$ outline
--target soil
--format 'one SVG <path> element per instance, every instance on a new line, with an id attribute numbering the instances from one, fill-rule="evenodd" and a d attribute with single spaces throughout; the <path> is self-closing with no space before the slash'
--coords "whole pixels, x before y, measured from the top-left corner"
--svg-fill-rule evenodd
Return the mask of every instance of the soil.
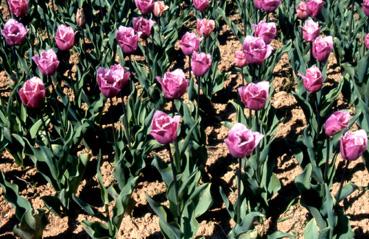
<path id="1" fill-rule="evenodd" d="M 144 238 L 161 238 L 159 223 L 159 219 L 150 208 L 147 202 L 147 196 L 153 197 L 165 205 L 166 188 L 159 175 L 151 168 L 146 168 L 142 174 L 132 196 L 133 205 L 126 214 L 119 232 L 119 238 L 139 239 Z M 210 182 L 219 187 L 219 185 L 230 188 L 229 198 L 232 203 L 236 200 L 235 172 L 237 168 L 236 162 L 228 156 L 228 150 L 223 142 L 229 130 L 221 122 L 226 121 L 235 121 L 235 111 L 229 102 L 215 101 L 213 105 L 216 122 L 206 127 L 208 159 L 206 163 L 206 170 Z M 288 63 L 288 55 L 284 54 L 274 71 L 275 76 L 272 82 L 274 90 L 270 103 L 280 113 L 286 115 L 286 119 L 278 125 L 277 137 L 282 143 L 284 139 L 293 139 L 302 132 L 307 123 L 305 116 L 291 92 L 296 84 L 294 75 Z M 54 194 L 54 190 L 48 183 L 44 182 L 34 169 L 18 167 L 10 155 L 5 150 L 0 157 L 0 170 L 13 180 L 21 183 L 20 193 L 30 200 L 35 209 L 45 207 L 40 197 Z M 283 232 L 291 233 L 297 238 L 303 238 L 303 230 L 310 217 L 308 211 L 302 206 L 297 198 L 296 203 L 290 206 L 277 218 L 267 218 L 258 230 L 262 233 L 274 228 Z M 342 204 L 354 230 L 356 238 L 369 238 L 369 192 L 361 190 L 354 193 L 349 197 Z M 213 206 L 200 222 L 200 228 L 198 232 L 198 239 L 202 236 L 215 239 L 226 238 L 227 232 L 235 224 L 229 218 L 222 202 L 216 201 Z M 218 69 L 230 73 L 224 87 L 232 89 L 232 93 L 236 94 L 238 86 L 242 85 L 242 79 L 239 73 L 232 71 L 233 65 L 234 52 L 241 47 L 241 43 L 233 35 L 225 25 L 221 30 L 223 39 L 220 46 L 221 60 Z M 82 221 L 94 219 L 80 212 L 71 224 L 66 217 L 61 218 L 52 213 L 48 214 L 49 223 L 44 232 L 44 238 L 88 238 L 82 227 Z M 286 190 L 281 191 L 282 196 L 289 197 L 297 192 L 294 186 L 294 180 L 302 171 L 294 155 L 290 152 L 282 152 L 278 155 L 275 155 L 276 165 L 275 173 Z M 4 198 L 2 189 L 0 187 L 0 238 L 14 238 L 12 229 L 16 222 L 14 209 Z M 361 158 L 349 164 L 349 180 L 359 186 L 366 187 L 369 182 L 369 176 L 363 161 Z M 8 97 L 11 82 L 5 72 L 0 72 L 0 91 L 2 99 Z M 105 185 L 110 185 L 114 180 L 112 175 L 113 167 L 107 160 L 102 163 L 101 169 Z M 340 69 L 334 64 L 335 58 L 331 55 L 330 62 L 328 83 L 340 80 Z M 94 176 L 89 183 L 85 181 L 80 190 L 87 188 L 90 197 L 97 197 L 93 189 L 99 184 Z M 106 103 L 104 112 L 108 112 L 110 104 L 119 104 L 121 99 Z M 168 153 L 165 149 L 155 153 L 168 160 Z M 72 54 L 70 64 L 78 64 L 78 56 Z M 7 10 L 3 5 L 0 10 L 4 16 L 8 16 Z M 333 192 L 337 191 L 339 185 L 335 184 Z M 345 103 L 344 99 L 340 99 L 338 105 Z M 73 95 L 66 90 L 67 94 L 73 99 Z M 71 73 L 76 73 L 74 68 Z M 272 43 L 277 46 L 278 42 Z M 343 165 L 338 163 L 338 167 Z"/>

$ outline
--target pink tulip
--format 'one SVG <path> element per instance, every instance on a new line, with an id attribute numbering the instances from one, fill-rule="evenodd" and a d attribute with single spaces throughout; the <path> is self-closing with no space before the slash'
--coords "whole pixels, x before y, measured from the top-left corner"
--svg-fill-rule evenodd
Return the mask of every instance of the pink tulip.
<path id="1" fill-rule="evenodd" d="M 323 84 L 323 77 L 321 72 L 318 67 L 317 67 L 314 65 L 306 70 L 306 72 L 305 76 L 300 73 L 299 75 L 303 80 L 303 84 L 305 88 L 309 93 L 313 93 L 321 89 Z"/>
<path id="2" fill-rule="evenodd" d="M 164 78 L 158 77 L 156 78 L 161 85 L 161 87 L 165 97 L 168 99 L 176 99 L 181 97 L 186 91 L 189 84 L 188 80 L 185 77 L 184 73 L 181 69 L 177 69 L 171 72 L 166 72 L 163 77 Z"/>
<path id="3" fill-rule="evenodd" d="M 369 0 L 364 0 L 362 4 L 362 8 L 366 16 L 369 16 Z"/>
<path id="4" fill-rule="evenodd" d="M 10 9 L 10 12 L 17 17 L 23 17 L 27 14 L 29 7 L 29 1 L 27 0 L 8 0 L 8 4 Z"/>
<path id="5" fill-rule="evenodd" d="M 197 10 L 202 11 L 203 11 L 209 6 L 210 2 L 209 0 L 193 0 L 193 5 Z"/>
<path id="6" fill-rule="evenodd" d="M 138 9 L 139 9 L 142 14 L 147 14 L 153 11 L 154 5 L 154 0 L 135 0 L 135 4 Z"/>
<path id="7" fill-rule="evenodd" d="M 318 22 L 313 21 L 312 19 L 307 19 L 309 20 L 306 20 L 302 29 L 303 39 L 308 42 L 312 42 L 313 41 L 319 36 L 320 32 L 320 28 Z"/>
<path id="8" fill-rule="evenodd" d="M 365 35 L 364 43 L 366 48 L 369 49 L 369 33 Z"/>
<path id="9" fill-rule="evenodd" d="M 254 4 L 256 8 L 266 12 L 271 12 L 275 10 L 281 4 L 281 0 L 254 0 Z"/>
<path id="10" fill-rule="evenodd" d="M 5 24 L 3 29 L 1 32 L 1 33 L 5 39 L 6 44 L 11 46 L 14 45 L 19 45 L 23 43 L 25 39 L 27 34 L 27 30 L 22 23 L 19 22 L 14 19 L 9 19 Z"/>
<path id="11" fill-rule="evenodd" d="M 200 42 L 202 39 L 198 37 L 197 37 L 195 33 L 187 32 L 186 32 L 181 39 L 179 43 L 181 49 L 184 55 L 191 55 L 193 52 L 198 50 L 199 48 Z"/>
<path id="12" fill-rule="evenodd" d="M 347 131 L 344 135 L 340 140 L 340 152 L 343 159 L 348 160 L 355 160 L 361 156 L 367 149 L 367 133 L 363 130 L 362 129 L 354 132 Z"/>
<path id="13" fill-rule="evenodd" d="M 113 65 L 109 68 L 105 68 L 99 67 L 97 71 L 97 81 L 99 88 L 101 92 L 104 96 L 109 98 L 118 95 L 121 91 L 123 87 L 127 84 L 130 76 L 130 73 L 119 64 L 114 64 L 116 65 Z"/>
<path id="14" fill-rule="evenodd" d="M 123 52 L 127 54 L 128 54 L 132 53 L 136 51 L 138 47 L 139 34 L 136 34 L 133 28 L 129 27 L 120 26 L 117 32 L 116 33 L 116 38 L 118 43 L 122 49 Z"/>
<path id="15" fill-rule="evenodd" d="M 193 52 L 191 60 L 191 67 L 194 74 L 194 75 L 199 77 L 203 75 L 210 69 L 212 62 L 212 58 L 210 54 Z"/>
<path id="16" fill-rule="evenodd" d="M 157 110 L 154 114 L 152 119 L 150 135 L 155 139 L 161 144 L 167 144 L 172 142 L 176 140 L 177 136 L 177 132 L 181 118 L 182 117 L 178 116 L 171 117 L 165 113 L 161 111 Z"/>
<path id="17" fill-rule="evenodd" d="M 38 108 L 44 99 L 45 97 L 45 87 L 43 82 L 40 78 L 36 77 L 32 77 L 32 78 L 26 81 L 23 86 L 19 89 L 18 93 L 22 102 L 26 107 L 33 108 Z"/>
<path id="18" fill-rule="evenodd" d="M 202 19 L 197 19 L 197 30 L 198 34 L 202 36 L 203 35 L 208 36 L 214 31 L 215 27 L 215 22 L 214 20 Z"/>
<path id="19" fill-rule="evenodd" d="M 313 41 L 312 48 L 312 53 L 314 58 L 318 61 L 323 61 L 327 60 L 328 57 L 331 52 L 332 52 L 333 48 L 333 38 L 330 36 L 325 37 L 319 36 Z"/>
<path id="20" fill-rule="evenodd" d="M 154 16 L 158 17 L 162 16 L 162 15 L 169 7 L 166 5 L 165 5 L 164 1 L 156 1 L 155 3 L 154 1 L 153 12 Z"/>
<path id="21" fill-rule="evenodd" d="M 72 27 L 71 27 L 64 25 L 60 25 L 57 30 L 55 37 L 57 47 L 61 50 L 64 51 L 68 50 L 73 47 L 75 39 L 75 33 Z"/>
<path id="22" fill-rule="evenodd" d="M 301 1 L 298 5 L 296 9 L 296 14 L 297 18 L 301 19 L 305 19 L 309 16 L 310 16 L 311 13 L 306 2 L 305 1 Z"/>
<path id="23" fill-rule="evenodd" d="M 239 50 L 235 52 L 235 56 L 234 63 L 237 67 L 241 68 L 247 65 L 247 61 L 245 52 L 243 50 Z"/>
<path id="24" fill-rule="evenodd" d="M 247 108 L 253 110 L 258 110 L 263 109 L 265 105 L 269 95 L 269 82 L 267 81 L 262 81 L 258 83 L 249 83 L 245 86 L 238 88 L 238 90 L 241 100 L 245 106 Z"/>
<path id="25" fill-rule="evenodd" d="M 276 24 L 272 22 L 268 23 L 264 21 L 260 21 L 258 24 L 254 25 L 253 26 L 254 36 L 262 38 L 266 44 L 268 44 L 276 37 L 277 33 L 277 31 Z"/>
<path id="26" fill-rule="evenodd" d="M 250 156 L 264 136 L 258 132 L 255 132 L 249 129 L 244 125 L 240 123 L 236 123 L 231 129 L 228 134 L 227 139 L 226 137 L 225 142 L 231 155 L 236 158 L 242 158 L 248 156 Z"/>
<path id="27" fill-rule="evenodd" d="M 53 75 L 56 71 L 58 67 L 59 63 L 59 61 L 56 54 L 53 49 L 48 49 L 50 50 L 42 50 L 40 54 L 32 57 L 33 60 L 42 74 L 49 76 L 49 75 Z"/>
<path id="28" fill-rule="evenodd" d="M 142 17 L 134 17 L 133 20 L 133 27 L 135 31 L 142 34 L 142 36 L 146 36 L 147 37 L 151 35 L 152 28 L 155 23 L 156 22 L 150 19 L 146 19 Z"/>
<path id="29" fill-rule="evenodd" d="M 308 0 L 306 4 L 307 4 L 307 8 L 308 8 L 310 13 L 309 15 L 313 17 L 316 17 L 320 12 L 324 4 L 323 0 Z"/>
<path id="30" fill-rule="evenodd" d="M 247 36 L 245 37 L 243 44 L 243 49 L 246 55 L 247 63 L 248 64 L 259 64 L 263 63 L 266 58 L 271 54 L 273 48 L 269 45 L 265 43 L 263 39 L 259 37 Z"/>
<path id="31" fill-rule="evenodd" d="M 351 118 L 349 112 L 345 111 L 336 111 L 330 116 L 328 118 L 324 124 L 324 126 L 325 134 L 328 136 L 332 136 L 344 129 L 348 127 L 348 124 Z"/>

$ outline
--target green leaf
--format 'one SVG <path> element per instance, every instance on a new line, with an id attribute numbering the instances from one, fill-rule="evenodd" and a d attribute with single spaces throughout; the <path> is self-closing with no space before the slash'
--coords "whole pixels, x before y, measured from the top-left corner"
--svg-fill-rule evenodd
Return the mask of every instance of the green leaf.
<path id="1" fill-rule="evenodd" d="M 304 230 L 304 239 L 315 239 L 319 238 L 319 229 L 314 218 L 309 221 Z"/>

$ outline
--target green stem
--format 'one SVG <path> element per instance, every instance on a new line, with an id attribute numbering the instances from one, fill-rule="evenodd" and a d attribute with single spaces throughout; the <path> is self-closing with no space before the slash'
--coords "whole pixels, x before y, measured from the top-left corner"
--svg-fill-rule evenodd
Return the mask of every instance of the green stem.
<path id="1" fill-rule="evenodd" d="M 175 203 L 177 204 L 176 206 L 177 212 L 176 210 L 177 215 L 175 216 L 180 216 L 180 207 L 178 197 L 178 191 L 177 174 L 176 166 L 175 164 L 172 152 L 171 151 L 170 144 L 167 144 L 167 149 L 169 153 L 171 166 L 172 170 L 174 184 L 175 190 Z"/>
<path id="2" fill-rule="evenodd" d="M 49 147 L 53 155 L 54 155 L 53 148 L 52 150 L 51 140 L 47 126 L 47 125 L 42 115 L 41 114 L 41 119 L 46 135 L 48 143 L 48 147 Z"/>
<path id="3" fill-rule="evenodd" d="M 327 138 L 327 149 L 326 158 L 324 170 L 324 179 L 328 180 L 328 171 L 330 156 L 330 138 Z"/>
<path id="4" fill-rule="evenodd" d="M 200 98 L 201 86 L 201 77 L 196 77 L 198 85 L 197 103 L 199 106 L 200 102 Z"/>
<path id="5" fill-rule="evenodd" d="M 238 158 L 239 170 L 238 168 L 237 175 L 237 181 L 238 179 L 237 185 L 238 195 L 237 193 L 238 199 L 237 197 L 236 212 L 236 221 L 237 225 L 239 225 L 241 221 L 241 219 L 240 210 L 242 201 L 241 194 L 241 184 L 242 166 L 242 158 Z"/>

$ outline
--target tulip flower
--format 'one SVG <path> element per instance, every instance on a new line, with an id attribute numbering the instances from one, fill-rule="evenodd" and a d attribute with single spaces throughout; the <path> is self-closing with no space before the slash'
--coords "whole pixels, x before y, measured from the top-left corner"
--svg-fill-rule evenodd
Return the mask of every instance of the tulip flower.
<path id="1" fill-rule="evenodd" d="M 193 5 L 196 9 L 200 11 L 204 11 L 209 5 L 210 4 L 210 0 L 193 0 Z"/>
<path id="2" fill-rule="evenodd" d="M 225 142 L 231 155 L 236 158 L 242 158 L 251 155 L 252 153 L 259 143 L 264 136 L 260 133 L 259 132 L 255 132 L 249 129 L 244 125 L 240 123 L 236 123 L 229 132 L 227 137 L 225 140 Z"/>
<path id="3" fill-rule="evenodd" d="M 68 50 L 73 47 L 75 39 L 75 33 L 72 27 L 71 27 L 64 25 L 60 25 L 57 30 L 55 37 L 57 47 L 61 50 L 64 51 Z"/>
<path id="4" fill-rule="evenodd" d="M 327 60 L 328 57 L 331 52 L 332 52 L 333 48 L 333 38 L 330 36 L 325 37 L 319 36 L 313 41 L 312 48 L 312 53 L 314 58 L 318 61 L 323 61 Z"/>
<path id="5" fill-rule="evenodd" d="M 321 89 L 323 84 L 323 77 L 321 72 L 319 68 L 314 65 L 306 70 L 306 72 L 305 76 L 300 73 L 299 75 L 303 80 L 303 84 L 305 88 L 309 93 L 313 93 Z"/>
<path id="6" fill-rule="evenodd" d="M 18 93 L 21 100 L 24 105 L 29 108 L 38 108 L 43 101 L 45 97 L 45 87 L 43 82 L 40 78 L 36 77 L 32 77 L 31 79 L 27 80 L 19 90 Z"/>
<path id="7" fill-rule="evenodd" d="M 256 8 L 266 12 L 271 12 L 275 10 L 281 4 L 281 0 L 254 0 L 254 4 Z"/>
<path id="8" fill-rule="evenodd" d="M 303 39 L 308 42 L 312 42 L 313 41 L 318 37 L 320 33 L 320 29 L 319 24 L 311 19 L 307 19 L 309 20 L 306 20 L 303 27 L 302 28 Z"/>
<path id="9" fill-rule="evenodd" d="M 309 9 L 310 16 L 315 17 L 319 14 L 324 4 L 323 0 L 309 0 L 305 3 L 307 4 L 307 8 Z"/>
<path id="10" fill-rule="evenodd" d="M 56 54 L 53 49 L 48 49 L 50 50 L 42 50 L 40 54 L 32 57 L 33 60 L 37 66 L 41 73 L 47 76 L 53 75 L 56 71 L 59 65 L 59 61 Z"/>
<path id="11" fill-rule="evenodd" d="M 265 43 L 263 39 L 259 37 L 247 36 L 246 37 L 243 43 L 243 49 L 246 55 L 247 64 L 259 64 L 263 63 L 266 58 L 271 54 L 273 48 L 269 45 Z"/>
<path id="12" fill-rule="evenodd" d="M 146 36 L 147 37 L 151 35 L 152 28 L 155 23 L 156 22 L 150 19 L 146 19 L 142 17 L 134 17 L 133 20 L 133 27 L 135 31 L 142 34 L 142 36 Z"/>
<path id="13" fill-rule="evenodd" d="M 369 33 L 365 35 L 364 43 L 366 48 L 369 49 Z"/>
<path id="14" fill-rule="evenodd" d="M 177 136 L 177 132 L 179 127 L 179 125 L 181 118 L 182 117 L 178 116 L 171 117 L 165 113 L 161 111 L 157 110 L 154 114 L 152 119 L 150 135 L 155 139 L 161 144 L 167 144 L 172 142 L 176 140 Z"/>
<path id="15" fill-rule="evenodd" d="M 345 111 L 336 111 L 330 116 L 328 118 L 324 124 L 324 126 L 325 134 L 328 136 L 332 136 L 336 134 L 342 130 L 348 127 L 348 124 L 351 118 L 349 112 Z"/>
<path id="16" fill-rule="evenodd" d="M 169 7 L 163 2 L 165 1 L 158 1 L 154 2 L 153 12 L 154 16 L 158 17 L 162 16 L 162 15 Z"/>
<path id="17" fill-rule="evenodd" d="M 340 153 L 343 159 L 348 160 L 355 160 L 358 158 L 366 151 L 367 147 L 367 133 L 362 129 L 354 132 L 349 131 L 345 133 L 343 137 L 340 140 Z"/>
<path id="18" fill-rule="evenodd" d="M 154 0 L 135 0 L 135 4 L 138 9 L 139 9 L 142 14 L 147 14 L 153 11 L 154 5 Z"/>
<path id="19" fill-rule="evenodd" d="M 27 30 L 22 23 L 21 23 L 14 19 L 9 19 L 5 24 L 3 30 L 0 31 L 2 35 L 5 39 L 6 44 L 11 46 L 14 45 L 19 45 L 23 43 L 25 39 L 27 34 Z"/>
<path id="20" fill-rule="evenodd" d="M 101 92 L 104 96 L 109 98 L 118 95 L 122 89 L 128 82 L 131 73 L 124 69 L 120 64 L 115 64 L 117 65 L 114 65 L 109 68 L 105 68 L 99 67 L 97 71 L 97 83 Z"/>
<path id="21" fill-rule="evenodd" d="M 305 1 L 301 1 L 298 5 L 296 9 L 296 14 L 297 18 L 302 19 L 306 19 L 309 15 L 310 17 L 311 13 L 306 2 Z"/>
<path id="22" fill-rule="evenodd" d="M 8 2 L 10 12 L 17 17 L 23 17 L 27 14 L 29 7 L 29 1 L 27 0 L 7 0 Z"/>
<path id="23" fill-rule="evenodd" d="M 366 16 L 369 16 L 369 0 L 364 0 L 362 4 L 362 8 Z"/>
<path id="24" fill-rule="evenodd" d="M 161 87 L 165 97 L 168 99 L 176 99 L 181 97 L 186 91 L 189 84 L 189 82 L 185 77 L 184 73 L 181 69 L 177 69 L 171 72 L 166 72 L 163 77 L 164 78 L 158 77 L 157 78 L 158 81 L 161 85 Z"/>
<path id="25" fill-rule="evenodd" d="M 121 48 L 124 53 L 128 54 L 132 53 L 137 50 L 138 46 L 138 42 L 140 34 L 136 34 L 134 29 L 130 27 L 119 26 L 118 30 L 116 33 L 116 39 Z"/>
<path id="26" fill-rule="evenodd" d="M 199 77 L 204 75 L 210 68 L 212 63 L 212 58 L 210 54 L 193 52 L 195 53 L 192 54 L 191 63 L 191 67 L 194 74 L 194 75 Z"/>
<path id="27" fill-rule="evenodd" d="M 239 50 L 235 52 L 235 56 L 234 63 L 236 66 L 241 68 L 247 65 L 247 61 L 245 52 L 243 50 Z"/>
<path id="28" fill-rule="evenodd" d="M 277 31 L 276 24 L 272 22 L 268 23 L 264 21 L 260 21 L 258 24 L 254 25 L 253 26 L 254 36 L 262 38 L 266 44 L 268 44 L 276 37 L 277 33 Z"/>
<path id="29" fill-rule="evenodd" d="M 198 50 L 199 48 L 200 42 L 202 39 L 198 37 L 197 37 L 195 33 L 187 32 L 186 32 L 181 39 L 179 43 L 179 45 L 184 55 L 191 55 L 193 52 Z"/>
<path id="30" fill-rule="evenodd" d="M 253 110 L 259 110 L 263 108 L 265 108 L 264 107 L 269 95 L 269 82 L 267 81 L 262 81 L 258 83 L 250 83 L 245 86 L 240 87 L 238 90 L 241 100 L 245 106 L 247 108 Z"/>
<path id="31" fill-rule="evenodd" d="M 197 29 L 198 34 L 202 36 L 203 35 L 208 36 L 214 31 L 215 27 L 215 22 L 214 20 L 202 19 L 197 19 L 196 29 Z"/>

